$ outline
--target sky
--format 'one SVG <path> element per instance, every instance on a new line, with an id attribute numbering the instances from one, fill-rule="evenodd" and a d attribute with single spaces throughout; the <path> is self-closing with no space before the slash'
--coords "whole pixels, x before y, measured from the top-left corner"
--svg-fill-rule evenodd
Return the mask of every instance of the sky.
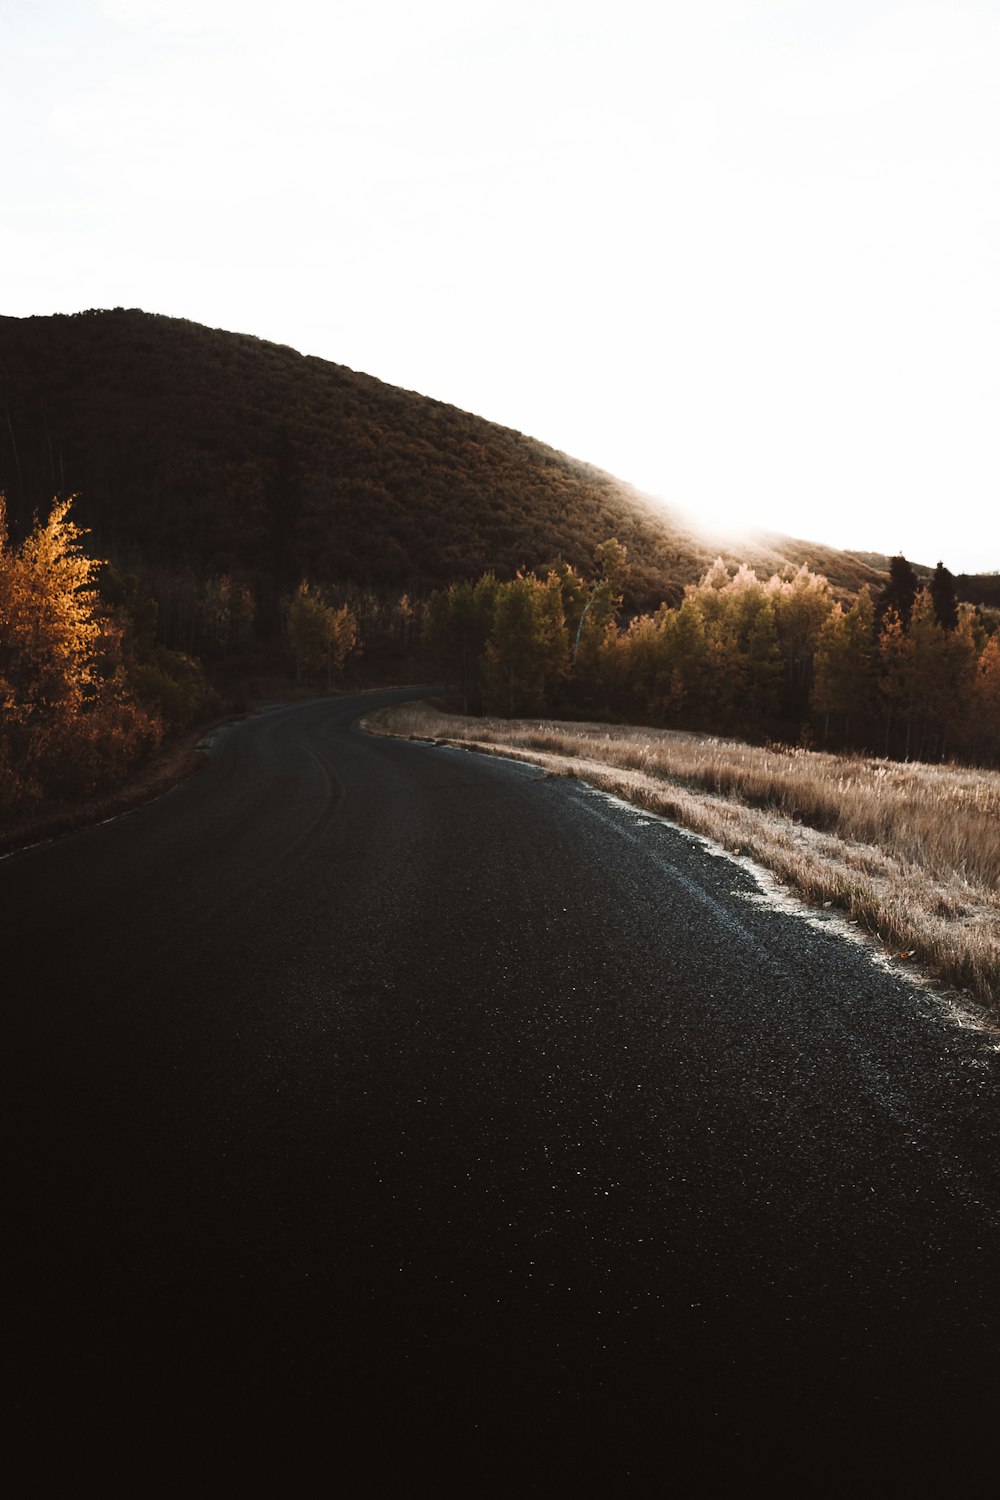
<path id="1" fill-rule="evenodd" d="M 1000 0 L 888 3 L 872 0 L 309 0 L 0 0 L 0 122 L 5 156 L 0 211 L 0 312 L 16 316 L 131 306 L 274 340 L 460 406 L 595 463 L 711 526 L 765 528 L 842 547 L 892 552 L 957 571 L 1000 570 Z"/>

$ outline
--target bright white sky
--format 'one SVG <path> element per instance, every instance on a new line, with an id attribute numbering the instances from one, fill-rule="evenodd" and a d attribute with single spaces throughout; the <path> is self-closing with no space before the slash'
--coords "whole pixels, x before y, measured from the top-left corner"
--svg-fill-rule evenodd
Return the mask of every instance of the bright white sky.
<path id="1" fill-rule="evenodd" d="M 892 551 L 959 570 L 1000 569 L 1000 0 L 387 0 L 0 0 L 0 127 L 4 160 L 0 213 L 0 312 L 17 315 L 132 305 L 289 344 L 519 428 L 711 520 L 765 526 L 836 545 Z"/>

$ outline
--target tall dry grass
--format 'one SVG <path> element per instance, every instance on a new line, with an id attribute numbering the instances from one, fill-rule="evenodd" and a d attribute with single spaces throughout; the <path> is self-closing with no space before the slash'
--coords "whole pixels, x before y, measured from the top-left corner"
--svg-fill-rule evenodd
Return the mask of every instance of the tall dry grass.
<path id="1" fill-rule="evenodd" d="M 809 900 L 835 905 L 899 956 L 916 962 L 938 979 L 963 989 L 1000 1014 L 1000 773 L 782 748 L 763 748 L 691 734 L 592 724 L 464 718 L 419 705 L 404 705 L 373 716 L 367 727 L 380 732 L 466 745 L 529 760 L 560 774 L 576 775 L 758 859 Z"/>

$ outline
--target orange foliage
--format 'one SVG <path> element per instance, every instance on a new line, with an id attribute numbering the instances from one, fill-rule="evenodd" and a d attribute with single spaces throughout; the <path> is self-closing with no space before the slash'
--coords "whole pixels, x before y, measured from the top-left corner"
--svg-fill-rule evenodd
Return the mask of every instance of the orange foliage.
<path id="1" fill-rule="evenodd" d="M 112 782 L 129 764 L 160 740 L 160 721 L 136 706 L 125 689 L 120 626 L 101 615 L 99 596 L 92 586 L 100 562 L 86 555 L 80 544 L 82 529 L 68 518 L 72 500 L 55 502 L 46 522 L 38 522 L 18 550 L 11 546 L 7 532 L 5 500 L 0 495 L 0 771 L 3 775 L 0 811 L 31 805 L 44 797 L 88 793 Z"/>

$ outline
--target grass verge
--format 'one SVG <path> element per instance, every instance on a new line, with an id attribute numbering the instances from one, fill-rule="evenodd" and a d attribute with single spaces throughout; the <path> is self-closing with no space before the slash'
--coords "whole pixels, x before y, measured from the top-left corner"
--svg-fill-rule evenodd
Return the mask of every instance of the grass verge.
<path id="1" fill-rule="evenodd" d="M 1000 1016 L 1000 773 L 782 748 L 764 748 L 692 734 L 593 724 L 464 718 L 420 703 L 384 709 L 363 721 L 372 732 L 436 741 L 512 756 L 614 793 L 717 841 L 731 851 L 753 857 L 809 902 L 835 907 L 882 944 L 897 959 L 918 965 L 932 977 L 971 996 L 995 1017 Z"/>

